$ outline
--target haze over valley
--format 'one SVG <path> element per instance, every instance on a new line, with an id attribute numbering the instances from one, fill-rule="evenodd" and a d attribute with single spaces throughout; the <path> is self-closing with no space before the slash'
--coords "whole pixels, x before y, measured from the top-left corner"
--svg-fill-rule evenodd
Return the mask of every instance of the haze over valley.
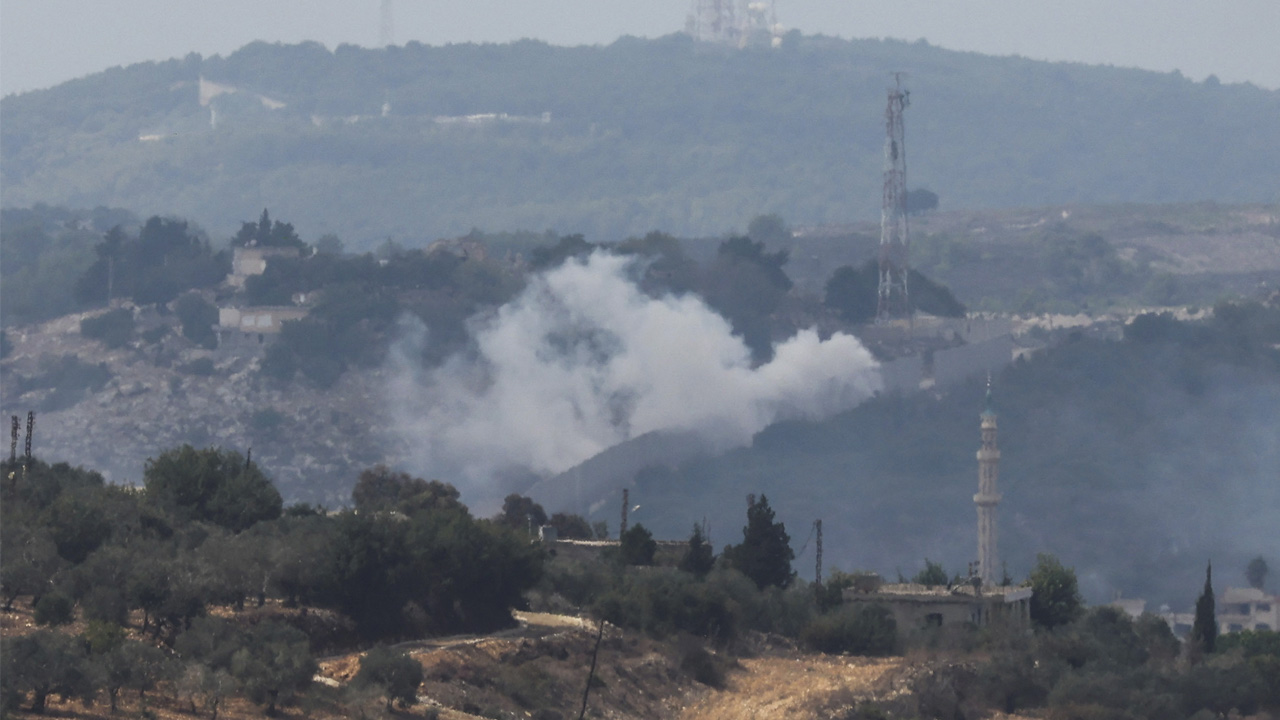
<path id="1" fill-rule="evenodd" d="M 5 711 L 62 712 L 71 698 L 148 713 L 145 691 L 168 713 L 340 717 L 386 709 L 438 717 L 571 717 L 584 682 L 602 717 L 737 717 L 771 697 L 793 717 L 981 717 L 993 712 L 1113 712 L 1099 717 L 1188 717 L 1280 709 L 1280 657 L 1266 567 L 1280 556 L 1280 90 L 1173 73 L 952 51 L 925 42 L 829 37 L 769 24 L 766 3 L 744 4 L 731 32 L 705 23 L 699 3 L 686 32 L 565 48 L 540 41 L 364 46 L 253 42 L 232 52 L 139 63 L 0 98 L 0 409 L 13 419 L 13 453 L 5 459 L 4 575 Z M 45 681 L 26 669 L 35 653 L 59 653 L 78 672 Z"/>

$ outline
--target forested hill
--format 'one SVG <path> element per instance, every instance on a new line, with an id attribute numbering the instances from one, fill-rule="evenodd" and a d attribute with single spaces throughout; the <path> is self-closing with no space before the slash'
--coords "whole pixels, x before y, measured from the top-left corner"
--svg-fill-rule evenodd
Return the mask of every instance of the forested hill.
<path id="1" fill-rule="evenodd" d="M 374 50 L 345 46 L 251 44 L 227 57 L 187 58 L 120 68 L 0 101 L 0 170 L 6 204 L 123 205 L 143 214 L 173 213 L 194 219 L 216 235 L 230 235 L 239 220 L 267 207 L 298 219 L 304 237 L 334 231 L 353 249 L 393 236 L 400 241 L 460 235 L 473 227 L 584 232 L 592 240 L 611 240 L 656 229 L 685 235 L 718 234 L 772 211 L 799 225 L 875 218 L 880 196 L 885 91 L 892 71 L 905 71 L 913 102 L 907 113 L 910 185 L 936 191 L 945 209 L 1081 202 L 1276 201 L 1280 173 L 1280 93 L 1245 85 L 1193 82 L 1179 75 L 952 52 L 922 43 L 806 37 L 792 32 L 778 49 L 732 50 L 701 45 L 680 34 L 649 41 L 625 37 L 608 46 L 562 48 L 531 41 L 500 45 L 408 46 Z"/>

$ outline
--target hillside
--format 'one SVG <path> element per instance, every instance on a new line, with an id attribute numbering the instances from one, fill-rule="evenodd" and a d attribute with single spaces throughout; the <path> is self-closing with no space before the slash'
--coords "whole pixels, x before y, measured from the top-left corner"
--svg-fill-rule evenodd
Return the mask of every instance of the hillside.
<path id="1" fill-rule="evenodd" d="M 739 500 L 749 492 L 767 492 L 790 527 L 802 574 L 812 573 L 811 522 L 825 519 L 827 565 L 912 574 L 927 557 L 958 573 L 970 559 L 978 384 L 948 387 L 930 396 L 883 397 L 826 420 L 774 424 L 764 415 L 733 439 L 742 449 L 706 458 L 703 442 L 666 447 L 671 471 L 613 472 L 610 465 L 644 443 L 616 444 L 660 428 L 620 421 L 661 384 L 674 414 L 713 432 L 742 420 L 735 410 L 774 402 L 755 380 L 754 400 L 740 405 L 742 384 L 720 384 L 725 377 L 749 375 L 749 363 L 689 385 L 670 380 L 694 364 L 660 348 L 700 347 L 709 327 L 727 343 L 730 329 L 764 349 L 815 323 L 827 332 L 859 331 L 824 308 L 817 296 L 836 265 L 863 262 L 874 247 L 869 225 L 799 229 L 733 261 L 720 256 L 720 242 L 653 236 L 619 251 L 653 253 L 637 288 L 613 277 L 605 296 L 630 298 L 611 316 L 565 325 L 565 306 L 537 300 L 551 292 L 544 275 L 506 260 L 405 251 L 381 266 L 371 258 L 317 255 L 270 278 L 290 292 L 325 290 L 324 277 L 365 278 L 356 286 L 343 283 L 316 322 L 280 345 L 292 355 L 245 355 L 199 344 L 168 305 L 126 304 L 133 326 L 114 348 L 83 333 L 82 323 L 122 312 L 93 310 L 38 323 L 8 321 L 2 372 L 5 415 L 38 411 L 34 451 L 41 457 L 94 467 L 116 482 L 138 482 L 146 459 L 185 442 L 251 452 L 288 500 L 343 507 L 359 472 L 377 463 L 454 483 L 484 517 L 511 491 L 533 494 L 552 512 L 570 509 L 615 524 L 619 484 L 632 482 L 640 521 L 668 540 L 686 537 L 693 523 L 709 519 L 717 547 L 737 538 Z M 1053 346 L 996 378 L 1006 450 L 1002 520 L 1010 574 L 1024 573 L 1039 550 L 1055 551 L 1081 570 L 1090 599 L 1103 600 L 1116 591 L 1182 607 L 1195 580 L 1195 558 L 1208 554 L 1231 569 L 1264 549 L 1266 520 L 1277 504 L 1264 480 L 1276 465 L 1273 442 L 1276 400 L 1275 332 L 1265 311 L 1223 320 L 1206 311 L 1222 296 L 1268 299 L 1280 283 L 1274 206 L 1196 206 L 1065 207 L 933 214 L 916 219 L 920 267 L 953 285 L 966 304 L 1025 312 L 1015 320 L 1023 347 Z M 4 212 L 5 312 L 74 308 L 69 247 L 93 258 L 95 220 L 44 210 Z M 712 323 L 682 336 L 666 321 L 660 343 L 639 332 L 621 342 L 637 310 L 671 308 L 669 293 L 699 293 L 731 324 L 687 304 L 683 315 Z M 1174 324 L 1158 342 L 1116 341 L 1143 304 L 1191 303 L 1197 323 Z M 520 240 L 476 234 L 466 241 L 515 248 L 548 267 L 591 247 L 580 239 L 537 236 Z M 509 330 L 544 328 L 519 342 L 546 357 L 484 350 L 502 316 Z M 499 366 L 521 380 L 498 393 L 474 392 L 470 368 Z M 555 505 L 534 484 L 583 462 L 581 483 L 562 487 Z M 617 386 L 602 363 L 629 353 L 635 368 L 664 368 Z M 796 283 L 785 294 L 760 270 L 789 250 L 784 273 Z M 416 347 L 414 324 L 396 318 L 420 318 L 431 330 L 435 343 Z M 240 302 L 224 287 L 200 291 L 222 304 Z M 585 377 L 604 384 L 590 391 L 565 379 Z M 692 398 L 688 389 L 709 382 L 718 390 Z M 580 417 L 564 412 L 562 398 L 574 397 Z M 841 360 L 834 378 L 860 374 Z M 1119 544 L 1136 550 L 1124 558 L 1110 550 Z M 1077 339 L 1069 327 L 1093 324 Z M 613 334 L 586 332 L 595 323 Z"/>
<path id="2" fill-rule="evenodd" d="M 1105 339 L 1113 329 L 1053 331 L 1061 343 L 1011 366 L 992 379 L 1000 428 L 1000 544 L 1010 577 L 1022 577 L 1040 552 L 1053 552 L 1080 573 L 1082 591 L 1093 602 L 1105 602 L 1117 594 L 1188 608 L 1206 557 L 1212 557 L 1219 578 L 1239 584 L 1247 560 L 1274 545 L 1274 515 L 1280 504 L 1274 481 L 1280 468 L 1276 438 L 1280 431 L 1280 305 L 1266 312 L 1235 314 L 1221 306 L 1222 317 L 1196 324 L 1146 318 L 1124 329 L 1125 340 Z M 975 377 L 970 382 L 938 392 L 880 396 L 825 421 L 779 422 L 756 435 L 750 447 L 611 476 L 614 486 L 630 485 L 631 518 L 663 537 L 687 537 L 693 524 L 707 522 L 716 548 L 739 540 L 744 496 L 765 493 L 788 528 L 802 577 L 814 573 L 813 521 L 823 520 L 826 567 L 912 576 L 928 558 L 961 575 L 974 553 L 976 530 L 972 497 L 977 487 L 978 415 L 982 408 L 983 383 Z M 581 504 L 563 508 L 614 522 L 618 512 L 617 494 L 584 493 Z M 599 488 L 599 480 L 583 479 L 582 488 Z"/>
<path id="3" fill-rule="evenodd" d="M 141 214 L 178 213 L 223 236 L 265 205 L 298 222 L 305 237 L 335 232 L 352 248 L 369 248 L 388 237 L 409 241 L 459 235 L 471 229 L 583 232 L 591 239 L 611 241 L 657 229 L 683 236 L 718 235 L 762 213 L 777 213 L 796 224 L 813 225 L 874 219 L 879 208 L 885 87 L 891 72 L 906 71 L 914 103 L 907 113 L 910 184 L 938 192 L 943 208 L 964 209 L 1073 203 L 1276 202 L 1280 169 L 1280 93 L 1243 85 L 1191 82 L 1181 75 L 983 56 L 894 41 L 842 40 L 791 33 L 779 49 L 728 50 L 696 44 L 681 34 L 649 41 L 626 37 L 604 47 L 561 48 L 530 41 L 501 45 L 404 46 L 381 50 L 252 44 L 226 57 L 197 56 L 120 68 L 0 101 L 0 179 L 7 204 L 123 205 Z"/>

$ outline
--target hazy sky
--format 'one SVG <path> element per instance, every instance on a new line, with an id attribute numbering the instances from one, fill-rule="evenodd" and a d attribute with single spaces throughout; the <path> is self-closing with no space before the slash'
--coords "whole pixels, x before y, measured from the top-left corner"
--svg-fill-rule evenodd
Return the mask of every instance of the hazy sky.
<path id="1" fill-rule="evenodd" d="M 1280 0 L 902 0 L 875 2 L 864 0 L 776 0 L 779 23 L 805 32 L 850 37 L 924 38 L 936 46 L 986 53 L 1146 68 L 1161 71 L 1177 69 L 1197 80 L 1214 73 L 1224 82 L 1250 82 L 1272 89 L 1280 88 Z M 6 94 L 49 86 L 113 66 L 181 56 L 193 51 L 206 55 L 226 54 L 253 40 L 295 42 L 315 39 L 331 47 L 342 43 L 377 45 L 381 0 L 127 0 L 0 0 L 0 93 Z M 429 44 L 538 38 L 557 44 L 605 44 L 624 34 L 653 37 L 681 30 L 694 0 L 392 0 L 396 43 L 414 40 Z"/>

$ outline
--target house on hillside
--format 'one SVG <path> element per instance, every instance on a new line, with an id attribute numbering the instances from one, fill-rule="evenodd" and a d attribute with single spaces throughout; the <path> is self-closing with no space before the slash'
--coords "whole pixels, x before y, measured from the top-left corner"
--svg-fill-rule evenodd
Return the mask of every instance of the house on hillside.
<path id="1" fill-rule="evenodd" d="M 899 633 L 908 633 L 929 628 L 969 624 L 978 627 L 983 627 L 996 623 L 1003 623 L 1015 628 L 1024 629 L 1030 627 L 1030 601 L 1033 590 L 1029 587 L 998 586 L 984 587 L 979 583 L 950 586 L 929 586 L 913 583 L 890 584 L 845 588 L 842 596 L 844 603 L 858 605 L 881 605 L 887 608 L 894 617 Z"/>
<path id="2" fill-rule="evenodd" d="M 1253 588 L 1237 588 L 1227 587 L 1216 599 L 1216 615 L 1220 633 L 1227 633 L 1248 630 L 1273 630 L 1280 629 L 1280 596 L 1269 596 L 1264 590 Z"/>
<path id="3" fill-rule="evenodd" d="M 264 273 L 270 258 L 296 258 L 300 256 L 300 250 L 296 247 L 272 246 L 250 246 L 233 248 L 232 270 L 226 279 L 227 283 L 238 290 L 243 289 L 249 276 L 260 275 Z"/>
<path id="4" fill-rule="evenodd" d="M 264 350 L 268 340 L 276 337 L 280 333 L 284 322 L 301 319 L 307 316 L 309 308 L 294 306 L 265 306 L 243 308 L 229 307 L 219 308 L 219 322 L 215 329 L 218 336 L 218 349 L 233 354 L 255 354 Z"/>

